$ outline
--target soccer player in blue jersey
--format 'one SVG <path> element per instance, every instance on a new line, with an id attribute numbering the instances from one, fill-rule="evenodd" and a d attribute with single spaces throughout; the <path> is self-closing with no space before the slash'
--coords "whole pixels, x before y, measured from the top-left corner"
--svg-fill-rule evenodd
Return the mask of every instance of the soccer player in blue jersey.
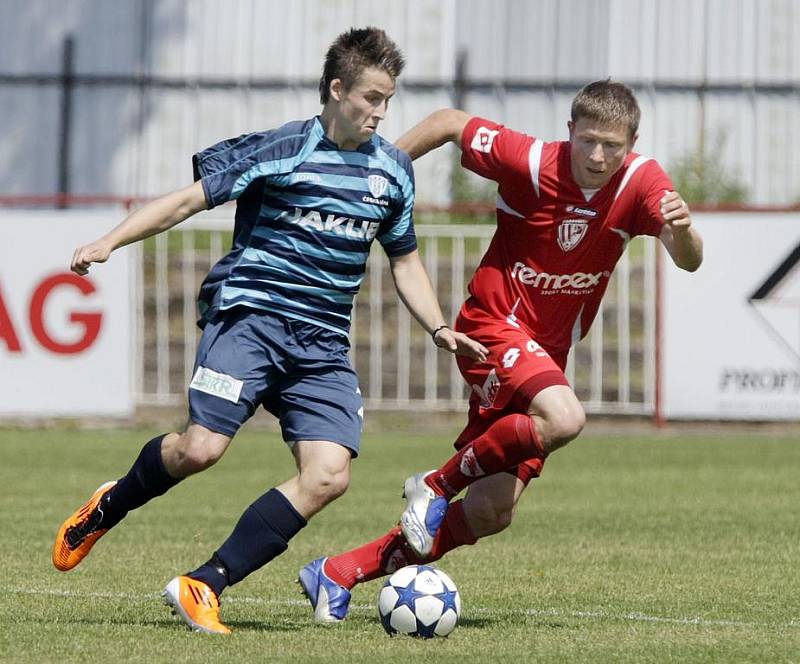
<path id="1" fill-rule="evenodd" d="M 184 432 L 163 434 L 147 443 L 124 478 L 101 485 L 87 503 L 62 523 L 53 548 L 53 563 L 62 572 L 73 568 L 88 554 L 95 542 L 132 510 L 169 490 L 184 478 L 212 466 L 222 456 L 239 428 L 261 404 L 279 418 L 283 436 L 296 460 L 298 474 L 256 499 L 244 512 L 228 538 L 203 566 L 169 581 L 163 593 L 165 600 L 193 630 L 211 633 L 230 633 L 219 617 L 220 593 L 281 554 L 310 518 L 347 489 L 351 459 L 358 454 L 363 410 L 357 378 L 347 356 L 351 305 L 362 281 L 371 243 L 376 238 L 387 253 L 398 294 L 438 347 L 475 358 L 485 358 L 486 348 L 447 327 L 417 250 L 412 218 L 414 187 L 410 158 L 377 135 L 378 124 L 383 120 L 404 62 L 400 51 L 381 29 L 367 28 L 342 33 L 328 50 L 320 83 L 322 115 L 218 143 L 194 156 L 195 184 L 146 204 L 103 237 L 74 251 L 72 270 L 85 275 L 92 263 L 103 263 L 115 249 L 166 230 L 194 214 L 231 200 L 237 200 L 232 250 L 214 266 L 201 287 L 199 302 L 203 332 L 189 389 L 189 423 Z"/>

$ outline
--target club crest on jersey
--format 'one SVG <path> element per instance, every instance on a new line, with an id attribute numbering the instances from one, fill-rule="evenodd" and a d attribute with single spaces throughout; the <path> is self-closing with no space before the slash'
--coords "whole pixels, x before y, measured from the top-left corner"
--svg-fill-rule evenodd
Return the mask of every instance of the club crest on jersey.
<path id="1" fill-rule="evenodd" d="M 564 219 L 558 227 L 557 236 L 558 244 L 564 252 L 570 251 L 576 247 L 585 236 L 588 229 L 588 221 L 581 219 Z"/>
<path id="2" fill-rule="evenodd" d="M 388 185 L 388 180 L 382 176 L 373 174 L 368 176 L 368 186 L 371 193 L 374 198 L 380 198 L 386 190 Z"/>

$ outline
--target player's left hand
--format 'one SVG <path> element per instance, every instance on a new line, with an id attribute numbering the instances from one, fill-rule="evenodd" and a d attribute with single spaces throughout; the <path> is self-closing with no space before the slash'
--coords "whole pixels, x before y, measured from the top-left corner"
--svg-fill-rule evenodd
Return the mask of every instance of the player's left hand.
<path id="1" fill-rule="evenodd" d="M 434 336 L 434 344 L 438 347 L 458 355 L 463 355 L 482 362 L 488 357 L 489 351 L 481 344 L 462 333 L 443 327 Z"/>
<path id="2" fill-rule="evenodd" d="M 660 212 L 665 222 L 674 229 L 687 230 L 691 225 L 691 219 L 688 205 L 680 196 L 676 191 L 666 191 L 660 202 Z"/>

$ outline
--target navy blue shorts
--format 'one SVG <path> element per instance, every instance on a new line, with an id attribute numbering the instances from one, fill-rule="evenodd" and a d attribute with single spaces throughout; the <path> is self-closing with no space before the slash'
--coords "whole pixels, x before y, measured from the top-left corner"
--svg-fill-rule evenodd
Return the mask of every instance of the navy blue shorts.
<path id="1" fill-rule="evenodd" d="M 197 352 L 193 376 L 188 393 L 191 420 L 213 431 L 232 437 L 260 404 L 279 419 L 284 440 L 291 445 L 299 440 L 324 440 L 338 443 L 350 449 L 354 457 L 358 454 L 363 420 L 363 406 L 357 378 L 347 355 L 349 348 L 346 337 L 312 324 L 245 307 L 238 307 L 221 313 L 205 325 Z"/>

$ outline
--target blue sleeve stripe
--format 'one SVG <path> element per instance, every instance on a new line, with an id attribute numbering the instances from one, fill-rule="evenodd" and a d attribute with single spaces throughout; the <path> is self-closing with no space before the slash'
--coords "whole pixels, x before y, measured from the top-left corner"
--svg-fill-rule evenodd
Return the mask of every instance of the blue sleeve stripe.
<path id="1" fill-rule="evenodd" d="M 414 235 L 412 220 L 410 210 L 405 209 L 402 217 L 386 232 L 378 235 L 378 240 L 383 244 L 396 240 L 406 235 Z"/>
<path id="2" fill-rule="evenodd" d="M 231 140 L 225 148 L 215 150 L 214 146 L 198 154 L 197 162 L 201 170 L 201 175 L 213 175 L 217 173 L 224 172 L 243 159 L 248 157 L 254 152 L 269 147 L 282 140 L 297 137 L 291 136 L 281 137 L 278 141 L 257 147 L 229 164 L 225 168 L 215 171 L 209 170 L 207 164 L 212 161 L 219 161 L 219 158 L 231 151 L 241 147 L 241 146 L 254 138 L 254 134 L 244 134 L 235 139 Z"/>
<path id="3" fill-rule="evenodd" d="M 386 232 L 379 234 L 377 238 L 382 245 L 385 245 L 406 236 L 415 237 L 413 226 L 412 207 L 413 209 L 413 198 L 409 205 L 408 200 L 404 208 L 402 215 Z"/>
<path id="4" fill-rule="evenodd" d="M 235 199 L 242 193 L 253 180 L 259 177 L 284 172 L 290 172 L 300 163 L 306 160 L 314 151 L 321 136 L 321 125 L 315 121 L 302 146 L 296 155 L 289 158 L 259 162 L 243 173 L 235 182 L 232 188 L 230 198 Z M 300 135 L 284 136 L 259 150 L 262 150 L 274 146 L 285 140 L 296 138 Z M 226 170 L 231 169 L 232 164 Z"/>
<path id="5" fill-rule="evenodd" d="M 258 163 L 246 171 L 235 181 L 231 190 L 230 200 L 238 198 L 251 182 L 257 178 L 284 172 L 292 170 L 301 159 L 299 154 L 294 157 Z"/>
<path id="6" fill-rule="evenodd" d="M 416 239 L 412 236 L 411 238 L 405 237 L 397 241 L 382 245 L 387 256 L 392 257 L 400 256 L 408 254 L 415 250 L 417 247 Z"/>

